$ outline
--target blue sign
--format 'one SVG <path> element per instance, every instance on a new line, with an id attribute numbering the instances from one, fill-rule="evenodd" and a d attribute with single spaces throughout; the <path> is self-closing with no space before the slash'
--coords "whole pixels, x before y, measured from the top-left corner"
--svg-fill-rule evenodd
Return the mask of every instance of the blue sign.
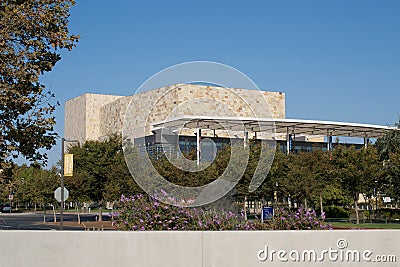
<path id="1" fill-rule="evenodd" d="M 264 220 L 268 220 L 272 219 L 273 215 L 274 215 L 274 211 L 273 207 L 263 207 L 262 210 L 261 217 L 261 221 L 264 222 Z"/>

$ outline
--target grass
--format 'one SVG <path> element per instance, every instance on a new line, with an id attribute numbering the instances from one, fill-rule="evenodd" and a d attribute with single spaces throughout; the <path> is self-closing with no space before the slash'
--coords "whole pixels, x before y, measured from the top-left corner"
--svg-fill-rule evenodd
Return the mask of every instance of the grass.
<path id="1" fill-rule="evenodd" d="M 387 223 L 389 224 L 383 223 L 362 223 L 358 224 L 347 222 L 331 222 L 331 224 L 334 228 L 338 229 L 342 228 L 343 229 L 400 229 L 400 223 Z"/>

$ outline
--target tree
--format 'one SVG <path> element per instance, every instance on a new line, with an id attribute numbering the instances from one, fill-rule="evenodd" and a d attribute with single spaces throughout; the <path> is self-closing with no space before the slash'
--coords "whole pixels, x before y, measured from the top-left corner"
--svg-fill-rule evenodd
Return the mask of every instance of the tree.
<path id="1" fill-rule="evenodd" d="M 286 162 L 285 165 L 286 170 L 282 179 L 276 178 L 276 180 L 279 184 L 279 188 L 285 194 L 291 196 L 292 199 L 298 202 L 304 202 L 305 206 L 308 206 L 309 201 L 316 201 L 313 204 L 319 203 L 320 208 L 322 213 L 322 194 L 327 185 L 332 182 L 331 167 L 329 160 L 329 154 L 320 150 L 316 150 L 311 152 L 301 152 L 297 154 L 291 154 L 284 159 L 281 159 L 280 162 Z M 282 153 L 276 153 L 282 157 Z M 282 169 L 279 174 L 282 175 Z"/>
<path id="2" fill-rule="evenodd" d="M 380 177 L 381 166 L 376 148 L 373 146 L 369 146 L 368 148 L 360 150 L 356 150 L 353 146 L 349 148 L 342 146 L 338 146 L 333 152 L 333 164 L 334 164 L 337 177 L 342 183 L 344 189 L 352 200 L 355 208 L 356 219 L 356 223 L 359 224 L 358 202 L 360 194 L 370 195 L 376 179 Z"/>
<path id="3" fill-rule="evenodd" d="M 69 197 L 71 201 L 75 202 L 75 206 L 77 211 L 77 220 L 79 224 L 80 222 L 79 203 L 86 202 L 90 201 L 89 193 L 87 189 L 88 181 L 92 180 L 91 179 L 90 175 L 85 171 L 77 172 L 75 171 L 73 176 L 69 177 L 64 177 L 65 186 L 68 188 L 69 192 Z"/>
<path id="4" fill-rule="evenodd" d="M 52 168 L 51 170 L 46 170 L 37 165 L 30 166 L 22 165 L 22 166 L 14 168 L 13 172 L 13 176 L 14 188 L 16 192 L 15 201 L 19 201 L 27 203 L 34 203 L 36 208 L 37 204 L 44 205 L 44 207 L 49 203 L 54 203 L 54 191 L 57 187 L 59 183 L 56 168 Z"/>
<path id="5" fill-rule="evenodd" d="M 390 159 L 390 153 L 395 153 L 400 151 L 400 121 L 396 123 L 396 125 L 397 129 L 392 130 L 388 132 L 382 137 L 377 140 L 376 145 L 377 148 L 379 153 L 380 159 L 380 160 L 384 161 Z"/>
<path id="6" fill-rule="evenodd" d="M 16 157 L 22 155 L 32 162 L 46 162 L 47 156 L 43 149 L 50 149 L 55 143 L 57 134 L 52 131 L 55 121 L 53 113 L 57 103 L 51 103 L 51 99 L 55 96 L 38 81 L 41 75 L 52 70 L 55 65 L 61 58 L 59 51 L 64 50 L 72 50 L 80 36 L 70 34 L 68 28 L 69 11 L 74 2 L 73 0 L 3 0 L 0 4 L 0 168 L 1 170 L 10 157 Z"/>
<path id="7" fill-rule="evenodd" d="M 4 165 L 3 170 L 0 166 L 0 201 L 5 201 L 10 193 L 10 189 L 15 185 L 15 181 L 12 178 L 13 169 L 17 166 L 11 163 L 6 168 Z"/>
<path id="8" fill-rule="evenodd" d="M 105 141 L 87 141 L 81 145 L 76 145 L 69 148 L 68 152 L 74 154 L 74 177 L 66 177 L 65 181 L 65 185 L 70 188 L 71 194 L 76 201 L 84 199 L 89 199 L 99 204 L 99 220 L 103 219 L 101 215 L 102 203 L 106 200 L 113 201 L 119 199 L 122 194 L 131 195 L 143 192 L 136 184 L 130 174 L 124 158 L 120 136 L 114 136 Z"/>
<path id="9" fill-rule="evenodd" d="M 387 183 L 381 184 L 379 189 L 384 190 L 386 194 L 396 200 L 398 204 L 400 200 L 400 151 L 395 151 L 397 152 L 391 152 L 387 155 L 389 156 L 388 160 L 384 162 L 383 169 L 383 180 Z"/>
<path id="10" fill-rule="evenodd" d="M 120 199 L 121 195 L 131 195 L 135 194 L 144 193 L 144 191 L 137 185 L 135 181 L 132 177 L 126 164 L 123 151 L 118 149 L 114 156 L 114 164 L 110 166 L 106 177 L 105 189 L 103 195 L 105 200 L 113 202 Z"/>
<path id="11" fill-rule="evenodd" d="M 261 189 L 265 195 L 273 196 L 273 198 L 278 197 L 279 193 L 283 193 L 286 196 L 291 197 L 291 191 L 284 185 L 288 180 L 288 174 L 290 169 L 289 166 L 289 157 L 281 151 L 278 146 L 275 154 L 274 161 L 269 172 L 265 183 L 261 187 Z M 276 191 L 276 196 L 274 195 Z"/>
<path id="12" fill-rule="evenodd" d="M 384 182 L 379 185 L 380 189 L 384 189 L 386 194 L 394 198 L 399 202 L 400 198 L 400 130 L 399 132 L 400 125 L 399 121 L 396 125 L 397 129 L 389 131 L 383 137 L 378 139 L 376 143 L 382 165 L 383 172 L 382 175 Z"/>
<path id="13" fill-rule="evenodd" d="M 338 182 L 336 178 L 335 180 L 334 169 L 332 163 L 330 160 L 330 152 L 325 152 L 321 150 L 315 150 L 310 154 L 308 163 L 306 162 L 305 164 L 309 164 L 311 173 L 316 181 L 316 185 L 315 189 L 313 193 L 314 202 L 319 203 L 320 209 L 321 214 L 323 214 L 323 207 L 324 203 L 328 202 L 332 202 L 332 198 L 336 195 L 330 195 L 331 191 L 335 191 L 340 194 L 342 190 L 337 186 Z M 316 201 L 314 200 L 319 199 Z"/>

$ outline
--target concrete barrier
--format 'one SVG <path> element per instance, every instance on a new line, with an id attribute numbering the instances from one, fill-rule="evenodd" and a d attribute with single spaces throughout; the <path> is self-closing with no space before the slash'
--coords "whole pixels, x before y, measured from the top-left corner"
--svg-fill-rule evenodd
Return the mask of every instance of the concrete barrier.
<path id="1" fill-rule="evenodd" d="M 400 256 L 400 230 L 335 230 L 333 231 L 235 231 L 213 232 L 108 232 L 34 231 L 0 231 L 0 266 L 9 267 L 82 266 L 88 267 L 115 266 L 121 267 L 128 266 L 196 267 L 227 266 L 245 267 L 250 266 L 349 266 L 366 266 L 375 264 L 379 266 L 399 266 Z"/>

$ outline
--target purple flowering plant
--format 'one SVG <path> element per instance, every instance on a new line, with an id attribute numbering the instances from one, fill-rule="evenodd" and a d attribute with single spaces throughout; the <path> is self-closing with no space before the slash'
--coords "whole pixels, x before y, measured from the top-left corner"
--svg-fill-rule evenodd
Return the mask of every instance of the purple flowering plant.
<path id="1" fill-rule="evenodd" d="M 120 200 L 120 207 L 118 214 L 114 214 L 113 226 L 117 229 L 122 230 L 131 230 L 135 231 L 148 230 L 175 230 L 198 231 L 210 230 L 210 231 L 233 230 L 260 230 L 263 226 L 260 222 L 245 221 L 242 215 L 237 215 L 229 211 L 206 211 L 201 209 L 191 208 L 187 208 L 171 205 L 161 202 L 154 198 L 142 195 L 138 195 L 127 197 L 123 195 Z"/>
<path id="2" fill-rule="evenodd" d="M 119 210 L 114 215 L 113 225 L 117 230 L 138 231 L 144 231 L 148 230 L 157 231 L 161 230 L 192 231 L 212 231 L 235 230 L 290 230 L 327 229 L 331 227 L 323 222 L 324 217 L 318 217 L 315 212 L 301 207 L 296 211 L 292 212 L 287 209 L 279 208 L 276 213 L 273 219 L 264 223 L 257 220 L 245 220 L 243 214 L 238 214 L 228 211 L 224 211 L 204 210 L 200 208 L 187 208 L 176 205 L 171 205 L 161 202 L 155 198 L 139 194 L 131 197 L 121 196 Z"/>
<path id="3" fill-rule="evenodd" d="M 324 222 L 325 218 L 325 214 L 324 213 L 318 216 L 314 210 L 306 208 L 303 206 L 299 206 L 294 212 L 287 208 L 280 207 L 275 210 L 274 218 L 267 222 L 271 230 L 325 230 L 332 229 L 331 225 Z"/>

